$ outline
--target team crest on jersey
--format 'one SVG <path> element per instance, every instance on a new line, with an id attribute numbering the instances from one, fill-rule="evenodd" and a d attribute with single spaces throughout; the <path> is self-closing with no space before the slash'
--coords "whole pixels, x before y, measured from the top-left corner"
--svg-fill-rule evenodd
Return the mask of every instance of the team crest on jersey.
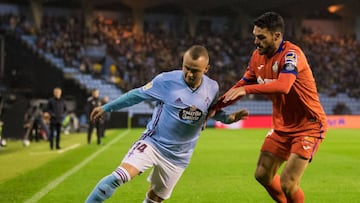
<path id="1" fill-rule="evenodd" d="M 147 83 L 144 87 L 143 85 L 143 90 L 147 90 L 151 88 L 152 88 L 153 84 L 152 80 L 151 82 Z"/>
<path id="2" fill-rule="evenodd" d="M 190 106 L 184 109 L 181 109 L 179 113 L 179 117 L 183 120 L 194 121 L 198 121 L 201 117 L 203 115 L 202 111 L 195 106 Z"/>
<path id="3" fill-rule="evenodd" d="M 272 68 L 273 73 L 274 72 L 278 72 L 278 62 L 277 61 L 273 64 Z"/>
<path id="4" fill-rule="evenodd" d="M 209 107 L 210 103 L 210 98 L 208 97 L 206 97 L 205 102 L 208 107 Z"/>
<path id="5" fill-rule="evenodd" d="M 297 56 L 295 52 L 288 52 L 285 56 L 285 64 L 291 64 L 296 67 L 297 61 Z"/>

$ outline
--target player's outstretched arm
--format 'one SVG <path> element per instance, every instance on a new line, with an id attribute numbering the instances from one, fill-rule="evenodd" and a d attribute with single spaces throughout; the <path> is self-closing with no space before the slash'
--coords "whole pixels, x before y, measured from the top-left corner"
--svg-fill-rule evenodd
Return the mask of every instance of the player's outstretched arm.
<path id="1" fill-rule="evenodd" d="M 230 114 L 222 110 L 216 112 L 214 116 L 213 117 L 215 120 L 220 121 L 226 124 L 228 124 L 236 122 L 240 120 L 242 120 L 247 119 L 247 118 L 249 114 L 248 110 L 244 109 L 241 109 L 241 110 L 231 113 Z"/>
<path id="2" fill-rule="evenodd" d="M 227 119 L 228 122 L 231 123 L 236 122 L 240 120 L 246 120 L 249 115 L 249 111 L 245 109 L 242 109 L 238 111 L 230 114 Z"/>
<path id="3" fill-rule="evenodd" d="M 103 108 L 100 106 L 95 108 L 94 108 L 90 115 L 90 121 L 93 122 L 98 121 L 96 120 L 101 120 L 103 118 L 104 112 Z"/>

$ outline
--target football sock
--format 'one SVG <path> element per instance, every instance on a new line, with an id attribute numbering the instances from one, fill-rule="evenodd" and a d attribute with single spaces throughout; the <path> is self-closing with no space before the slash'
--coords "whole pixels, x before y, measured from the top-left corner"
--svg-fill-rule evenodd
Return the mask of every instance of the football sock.
<path id="1" fill-rule="evenodd" d="M 100 203 L 107 199 L 111 197 L 111 196 L 114 192 L 116 188 L 130 180 L 130 176 L 126 170 L 120 167 L 119 167 L 111 174 L 107 176 L 100 180 L 93 190 L 90 194 L 85 202 L 88 203 Z"/>
<path id="2" fill-rule="evenodd" d="M 111 174 L 114 175 L 120 182 L 120 184 L 128 182 L 131 178 L 129 174 L 126 169 L 122 168 L 123 167 L 119 167 Z"/>
<path id="3" fill-rule="evenodd" d="M 299 188 L 296 192 L 291 195 L 291 197 L 287 197 L 287 202 L 290 203 L 303 203 L 304 201 L 304 194 L 301 188 Z"/>
<path id="4" fill-rule="evenodd" d="M 287 200 L 285 195 L 283 191 L 282 190 L 280 182 L 280 176 L 277 174 L 276 173 L 273 180 L 269 185 L 265 186 L 265 188 L 273 199 L 277 202 L 280 203 L 287 203 Z"/>

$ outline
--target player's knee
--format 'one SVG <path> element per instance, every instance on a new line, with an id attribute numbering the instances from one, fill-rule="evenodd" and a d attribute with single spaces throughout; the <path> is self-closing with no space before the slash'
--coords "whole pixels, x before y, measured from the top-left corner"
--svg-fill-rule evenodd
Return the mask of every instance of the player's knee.
<path id="1" fill-rule="evenodd" d="M 291 194 L 294 190 L 294 189 L 297 185 L 296 181 L 290 178 L 282 177 L 281 178 L 281 182 L 280 180 L 282 191 L 286 194 Z"/>
<path id="2" fill-rule="evenodd" d="M 130 179 L 131 181 L 131 177 L 129 173 L 126 169 L 122 167 L 118 167 L 112 174 L 117 180 L 120 184 L 123 184 L 129 181 Z"/>
<path id="3" fill-rule="evenodd" d="M 267 173 L 266 172 L 266 171 L 260 168 L 257 168 L 256 172 L 255 173 L 255 178 L 259 183 L 263 185 L 267 185 L 271 183 L 271 179 L 272 177 Z"/>

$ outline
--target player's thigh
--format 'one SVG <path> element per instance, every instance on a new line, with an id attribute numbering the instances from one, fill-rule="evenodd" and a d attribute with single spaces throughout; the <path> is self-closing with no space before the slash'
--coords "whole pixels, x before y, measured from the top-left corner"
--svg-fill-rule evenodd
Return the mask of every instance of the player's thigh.
<path id="1" fill-rule="evenodd" d="M 158 155 L 157 162 L 151 174 L 149 175 L 148 180 L 151 184 L 151 188 L 156 195 L 163 199 L 167 199 L 171 197 L 172 192 L 183 173 L 184 172 L 184 168 L 178 167 L 171 163 L 159 154 L 156 155 Z"/>
<path id="2" fill-rule="evenodd" d="M 315 155 L 319 148 L 320 144 L 321 144 L 323 139 L 315 136 L 318 134 L 310 133 L 302 133 L 294 138 L 292 142 L 291 151 L 291 153 L 294 153 L 304 158 L 309 160 L 311 162 L 312 159 Z"/>
<path id="3" fill-rule="evenodd" d="M 281 180 L 286 186 L 286 184 L 291 185 L 295 185 L 299 183 L 302 176 L 307 166 L 308 166 L 309 160 L 294 153 L 291 153 L 289 158 L 286 164 L 285 165 L 281 175 Z"/>
<path id="4" fill-rule="evenodd" d="M 126 169 L 132 178 L 139 174 L 144 172 L 148 169 L 154 166 L 155 161 L 156 163 L 156 158 L 155 151 L 152 146 L 142 140 L 135 142 L 123 159 L 120 165 L 122 167 Z"/>
<path id="5" fill-rule="evenodd" d="M 266 151 L 262 151 L 260 154 L 258 161 L 257 166 L 255 173 L 255 176 L 261 183 L 266 184 L 270 183 L 279 168 L 284 161 L 284 159 L 271 153 Z"/>
<path id="6" fill-rule="evenodd" d="M 263 152 L 268 152 L 284 160 L 287 160 L 290 154 L 291 145 L 292 141 L 292 137 L 286 136 L 285 136 L 280 132 L 272 130 L 270 130 L 266 136 L 261 148 L 262 153 Z"/>

